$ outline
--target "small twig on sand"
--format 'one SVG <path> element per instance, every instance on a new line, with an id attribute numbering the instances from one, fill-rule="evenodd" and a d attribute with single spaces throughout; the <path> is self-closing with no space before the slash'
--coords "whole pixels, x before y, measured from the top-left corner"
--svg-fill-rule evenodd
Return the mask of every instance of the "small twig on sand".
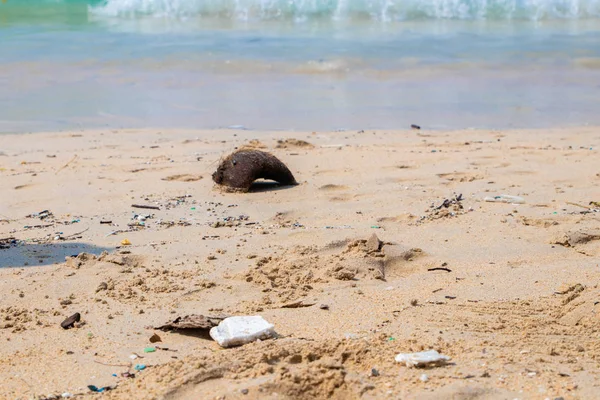
<path id="1" fill-rule="evenodd" d="M 77 159 L 78 157 L 78 155 L 75 155 L 72 159 L 60 168 L 55 172 L 55 176 L 57 174 L 64 169 L 71 163 Z"/>
<path id="2" fill-rule="evenodd" d="M 435 267 L 433 268 L 429 268 L 428 271 L 441 271 L 452 272 L 452 270 L 448 268 L 442 267 Z"/>
<path id="3" fill-rule="evenodd" d="M 140 205 L 134 204 L 130 207 L 144 209 L 149 209 L 160 210 L 160 207 L 156 206 L 146 205 Z"/>
<path id="4" fill-rule="evenodd" d="M 64 237 L 66 238 L 64 239 L 68 239 L 73 238 L 82 234 L 83 233 L 84 233 L 90 229 L 89 227 L 84 230 L 80 232 Z"/>
<path id="5" fill-rule="evenodd" d="M 588 206 L 587 206 L 572 202 L 566 202 L 566 204 L 567 204 L 583 208 L 588 209 L 588 210 L 592 208 Z"/>
<path id="6" fill-rule="evenodd" d="M 131 368 L 132 364 L 131 363 L 125 364 L 115 364 L 105 363 L 100 361 L 94 360 L 94 362 L 99 364 L 107 366 L 120 367 L 126 367 Z"/>

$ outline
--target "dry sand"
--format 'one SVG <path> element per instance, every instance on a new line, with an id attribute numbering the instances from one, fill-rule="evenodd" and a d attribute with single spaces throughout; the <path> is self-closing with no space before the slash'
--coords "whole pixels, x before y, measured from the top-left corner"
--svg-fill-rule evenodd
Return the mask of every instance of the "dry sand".
<path id="1" fill-rule="evenodd" d="M 0 399 L 46 398 L 67 392 L 81 398 L 134 399 L 305 399 L 317 398 L 488 399 L 592 399 L 600 394 L 600 288 L 600 211 L 589 201 L 600 201 L 600 128 L 528 131 L 275 132 L 118 130 L 0 136 L 0 240 L 0 262 Z M 242 145 L 270 150 L 290 167 L 300 185 L 286 189 L 262 185 L 246 195 L 216 191 L 210 177 L 220 158 Z M 162 332 L 150 328 L 187 314 L 220 315 L 261 315 L 275 325 L 279 338 L 223 350 L 203 332 Z M 449 365 L 425 370 L 408 368 L 393 361 L 396 353 L 435 349 L 453 358 Z M 526 203 L 518 205 L 483 202 L 484 197 L 500 194 L 521 195 Z M 59 323 L 79 311 L 82 324 L 66 331 Z M 131 365 L 147 365 L 135 378 L 120 377 Z M 91 393 L 86 385 L 117 387 L 102 395 Z M 459 194 L 465 199 L 437 210 L 437 206 Z M 132 204 L 155 205 L 161 210 L 133 209 Z M 168 349 L 144 354 L 145 347 L 157 345 Z M 281 308 L 299 300 L 311 307 Z M 151 214 L 145 221 L 133 219 L 134 214 Z M 375 233 L 384 244 L 367 241 Z M 93 253 L 67 261 L 65 256 Z M 155 332 L 163 341 L 148 342 Z"/>

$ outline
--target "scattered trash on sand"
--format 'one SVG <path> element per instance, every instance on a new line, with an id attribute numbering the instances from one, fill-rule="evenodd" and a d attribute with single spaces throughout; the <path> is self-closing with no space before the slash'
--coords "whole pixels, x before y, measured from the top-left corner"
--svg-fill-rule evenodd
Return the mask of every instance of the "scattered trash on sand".
<path id="1" fill-rule="evenodd" d="M 31 214 L 26 216 L 26 218 L 38 218 L 41 220 L 43 220 L 54 215 L 53 214 L 51 211 L 47 210 L 43 210 L 43 211 L 37 213 Z"/>
<path id="2" fill-rule="evenodd" d="M 243 149 L 234 152 L 222 160 L 216 171 L 212 175 L 213 181 L 218 184 L 233 190 L 238 191 L 247 192 L 254 181 L 261 178 L 275 181 L 282 185 L 297 185 L 295 178 L 286 165 L 273 155 L 259 150 Z"/>
<path id="3" fill-rule="evenodd" d="M 124 239 L 119 243 L 123 246 L 129 246 L 133 244 L 128 240 L 128 239 Z"/>
<path id="4" fill-rule="evenodd" d="M 443 355 L 439 353 L 435 350 L 426 351 L 415 353 L 401 353 L 396 356 L 395 359 L 397 362 L 404 363 L 408 367 L 415 367 L 419 368 L 424 367 L 428 367 L 441 366 L 447 363 L 451 358 L 447 356 Z"/>
<path id="5" fill-rule="evenodd" d="M 275 337 L 274 325 L 269 323 L 260 316 L 236 316 L 224 319 L 218 326 L 212 328 L 209 332 L 211 337 L 222 347 L 229 347 L 238 346 L 253 342 L 257 340 L 269 339 Z"/>
<path id="6" fill-rule="evenodd" d="M 499 195 L 491 197 L 486 197 L 485 196 L 484 201 L 489 202 L 504 203 L 515 204 L 524 204 L 525 200 L 523 197 L 510 195 L 501 194 L 503 195 Z"/>
<path id="7" fill-rule="evenodd" d="M 89 385 L 87 386 L 90 391 L 100 393 L 112 390 L 116 388 L 116 386 L 107 386 L 99 388 L 94 385 Z"/>
<path id="8" fill-rule="evenodd" d="M 15 237 L 9 237 L 7 238 L 0 238 L 0 249 L 9 249 L 12 245 L 16 245 L 18 243 Z"/>
<path id="9" fill-rule="evenodd" d="M 453 217 L 464 214 L 467 212 L 464 208 L 462 203 L 464 199 L 461 193 L 453 197 L 444 199 L 439 205 L 432 203 L 430 207 L 426 212 L 426 215 L 420 217 L 418 222 L 422 222 L 427 220 L 431 221 L 443 218 Z"/>
<path id="10" fill-rule="evenodd" d="M 170 330 L 193 329 L 197 329 L 208 330 L 216 326 L 225 319 L 225 317 L 213 316 L 206 316 L 193 314 L 185 316 L 181 317 L 178 317 L 174 320 L 163 325 L 152 329 L 156 329 L 166 331 Z"/>
<path id="11" fill-rule="evenodd" d="M 75 323 L 80 322 L 81 318 L 80 313 L 76 313 L 66 319 L 61 323 L 61 327 L 64 329 L 69 329 L 73 327 L 74 327 Z"/>

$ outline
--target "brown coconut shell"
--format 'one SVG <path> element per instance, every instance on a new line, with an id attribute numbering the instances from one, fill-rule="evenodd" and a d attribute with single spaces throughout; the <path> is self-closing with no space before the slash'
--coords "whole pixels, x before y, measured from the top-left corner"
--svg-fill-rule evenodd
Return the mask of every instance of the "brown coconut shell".
<path id="1" fill-rule="evenodd" d="M 212 176 L 214 182 L 233 190 L 247 192 L 250 188 L 253 182 L 258 179 L 263 179 L 275 181 L 282 185 L 298 185 L 293 175 L 286 165 L 273 155 L 269 153 L 253 149 L 241 149 L 234 152 L 221 161 L 217 169 Z"/>

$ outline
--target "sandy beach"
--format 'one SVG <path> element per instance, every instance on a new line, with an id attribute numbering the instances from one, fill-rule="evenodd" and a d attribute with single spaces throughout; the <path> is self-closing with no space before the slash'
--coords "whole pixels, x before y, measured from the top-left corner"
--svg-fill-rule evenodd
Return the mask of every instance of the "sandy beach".
<path id="1" fill-rule="evenodd" d="M 119 399 L 594 399 L 600 391 L 600 288 L 600 127 L 535 130 L 264 132 L 241 130 L 106 130 L 0 135 L 0 399 L 45 399 L 65 397 Z M 245 145 L 271 152 L 288 166 L 300 184 L 291 188 L 258 184 L 248 193 L 228 193 L 216 188 L 211 176 L 222 157 Z M 261 315 L 274 325 L 279 337 L 224 350 L 202 330 L 163 331 L 154 328 L 191 313 L 207 316 Z M 433 349 L 452 358 L 447 365 L 426 369 L 410 368 L 393 360 L 397 354 Z M 523 204 L 488 203 L 484 198 L 504 195 L 521 196 Z M 61 329 L 61 322 L 78 311 L 82 319 L 73 329 Z M 87 386 L 113 389 L 98 395 Z M 156 333 L 161 342 L 149 342 Z"/>

